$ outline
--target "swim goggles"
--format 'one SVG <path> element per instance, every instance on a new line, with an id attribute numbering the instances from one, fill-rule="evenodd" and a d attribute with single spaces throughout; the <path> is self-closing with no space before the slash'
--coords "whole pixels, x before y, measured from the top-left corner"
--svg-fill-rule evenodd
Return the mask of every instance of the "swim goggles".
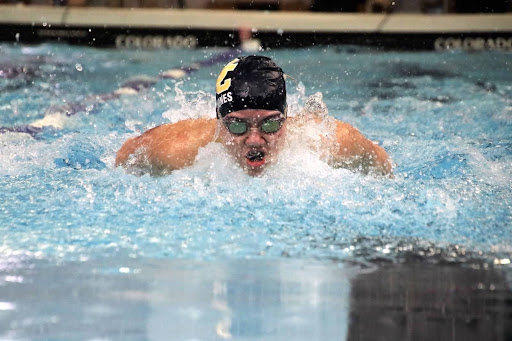
<path id="1" fill-rule="evenodd" d="M 263 133 L 267 134 L 271 134 L 276 132 L 280 130 L 285 120 L 285 117 L 277 117 L 273 116 L 262 120 L 258 125 L 259 130 Z M 228 118 L 223 120 L 225 125 L 231 134 L 238 135 L 242 135 L 246 133 L 250 128 L 250 124 L 246 121 L 241 119 L 235 118 Z"/>

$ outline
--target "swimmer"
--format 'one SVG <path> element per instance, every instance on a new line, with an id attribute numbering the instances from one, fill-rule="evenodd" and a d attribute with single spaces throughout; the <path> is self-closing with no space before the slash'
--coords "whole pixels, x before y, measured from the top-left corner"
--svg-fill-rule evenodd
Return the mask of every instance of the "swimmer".
<path id="1" fill-rule="evenodd" d="M 330 117 L 323 117 L 312 110 L 293 117 L 288 117 L 287 110 L 285 74 L 270 58 L 262 56 L 248 56 L 234 59 L 224 67 L 218 77 L 216 85 L 216 119 L 190 119 L 155 127 L 134 138 L 127 140 L 118 152 L 115 161 L 116 166 L 122 166 L 135 173 L 147 173 L 157 176 L 166 174 L 193 164 L 200 148 L 210 143 L 221 143 L 228 156 L 250 176 L 259 176 L 271 165 L 277 162 L 280 154 L 288 141 L 303 128 L 329 120 L 332 124 L 332 134 L 322 134 L 319 146 L 313 147 L 319 149 L 322 156 L 331 166 L 347 168 L 364 173 L 391 175 L 392 171 L 391 161 L 384 149 L 367 139 L 356 129 L 350 125 Z"/>

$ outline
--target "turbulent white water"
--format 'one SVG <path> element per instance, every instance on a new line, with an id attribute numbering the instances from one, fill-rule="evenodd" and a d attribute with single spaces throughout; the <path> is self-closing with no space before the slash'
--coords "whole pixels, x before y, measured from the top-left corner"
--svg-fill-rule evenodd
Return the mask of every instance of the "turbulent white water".
<path id="1" fill-rule="evenodd" d="M 396 164 L 394 179 L 369 176 L 329 167 L 315 152 L 303 147 L 330 129 L 320 123 L 291 138 L 278 163 L 259 178 L 248 177 L 226 156 L 221 145 L 212 143 L 201 150 L 194 165 L 165 177 L 134 176 L 113 166 L 115 154 L 124 140 L 158 124 L 199 117 L 214 117 L 213 84 L 220 65 L 205 67 L 176 82 L 154 77 L 168 68 L 211 57 L 219 51 L 99 51 L 75 47 L 44 45 L 30 48 L 2 45 L 2 67 L 13 66 L 16 59 L 31 69 L 0 81 L 0 126 L 14 127 L 44 119 L 59 120 L 60 127 L 47 127 L 33 137 L 19 133 L 1 133 L 0 208 L 1 253 L 6 256 L 26 256 L 68 260 L 98 258 L 111 255 L 197 259 L 255 257 L 302 257 L 371 260 L 384 258 L 394 261 L 407 257 L 462 261 L 480 257 L 495 263 L 510 258 L 512 251 L 511 184 L 512 176 L 512 89 L 510 72 L 510 55 L 491 53 L 371 53 L 339 48 L 268 52 L 300 83 L 288 82 L 290 114 L 294 114 L 309 105 L 354 125 L 370 138 L 384 146 Z M 93 100 L 90 95 L 112 92 L 127 80 L 144 74 L 156 83 L 140 93 L 107 100 Z M 50 108 L 65 103 L 88 103 L 75 115 L 48 116 Z M 322 94 L 326 107 L 320 99 L 306 104 L 308 96 Z"/>

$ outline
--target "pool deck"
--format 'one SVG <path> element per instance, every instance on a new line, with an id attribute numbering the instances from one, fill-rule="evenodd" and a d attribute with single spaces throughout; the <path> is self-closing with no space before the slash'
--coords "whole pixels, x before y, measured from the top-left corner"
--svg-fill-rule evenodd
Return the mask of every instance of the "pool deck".
<path id="1" fill-rule="evenodd" d="M 512 50 L 512 14 L 433 15 L 411 14 L 376 14 L 248 11 L 179 9 L 137 9 L 117 8 L 24 6 L 0 5 L 0 41 L 31 43 L 58 41 L 100 47 L 135 48 L 189 48 L 210 46 L 223 47 L 233 47 L 240 44 L 239 28 L 251 29 L 254 38 L 260 41 L 263 48 L 289 48 L 322 45 L 345 44 L 372 46 L 388 49 L 411 50 L 439 50 L 454 49 L 477 50 Z"/>

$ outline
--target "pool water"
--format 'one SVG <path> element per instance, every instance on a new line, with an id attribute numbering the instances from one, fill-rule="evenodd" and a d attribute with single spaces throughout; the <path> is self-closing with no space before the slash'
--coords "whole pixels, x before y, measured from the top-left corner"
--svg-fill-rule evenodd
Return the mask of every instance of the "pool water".
<path id="1" fill-rule="evenodd" d="M 203 147 L 194 165 L 164 177 L 135 176 L 113 166 L 116 153 L 124 141 L 154 126 L 187 118 L 214 117 L 214 82 L 223 63 L 214 61 L 224 50 L 102 50 L 62 45 L 0 45 L 0 187 L 0 327 L 0 338 L 12 340 L 162 339 L 171 334 L 182 340 L 251 339 L 365 339 L 358 312 L 371 312 L 354 295 L 362 289 L 361 278 L 371 278 L 384 268 L 394 281 L 420 279 L 421 269 L 434 269 L 428 283 L 447 281 L 454 287 L 467 285 L 470 298 L 484 294 L 494 301 L 476 320 L 497 322 L 478 325 L 482 333 L 466 334 L 500 340 L 510 338 L 510 283 L 512 251 L 512 64 L 511 53 L 483 52 L 390 52 L 345 46 L 263 51 L 297 81 L 288 82 L 290 115 L 297 113 L 312 94 L 337 119 L 350 123 L 386 149 L 395 163 L 394 179 L 366 176 L 343 169 L 332 169 L 296 141 L 285 149 L 281 162 L 259 178 L 250 178 L 232 164 L 218 144 Z M 204 62 L 180 79 L 162 77 L 167 69 Z M 385 305 L 375 293 L 388 284 L 380 282 L 375 278 L 373 309 L 379 315 Z M 144 85 L 142 90 L 107 97 L 128 82 Z M 413 339 L 439 337 L 425 330 Z M 106 318 L 113 322 L 111 327 L 101 324 Z M 395 330 L 408 330 L 402 322 Z M 391 287 L 401 297 L 398 284 Z M 427 285 L 419 295 L 435 287 Z M 310 129 L 322 132 L 322 125 Z"/>

